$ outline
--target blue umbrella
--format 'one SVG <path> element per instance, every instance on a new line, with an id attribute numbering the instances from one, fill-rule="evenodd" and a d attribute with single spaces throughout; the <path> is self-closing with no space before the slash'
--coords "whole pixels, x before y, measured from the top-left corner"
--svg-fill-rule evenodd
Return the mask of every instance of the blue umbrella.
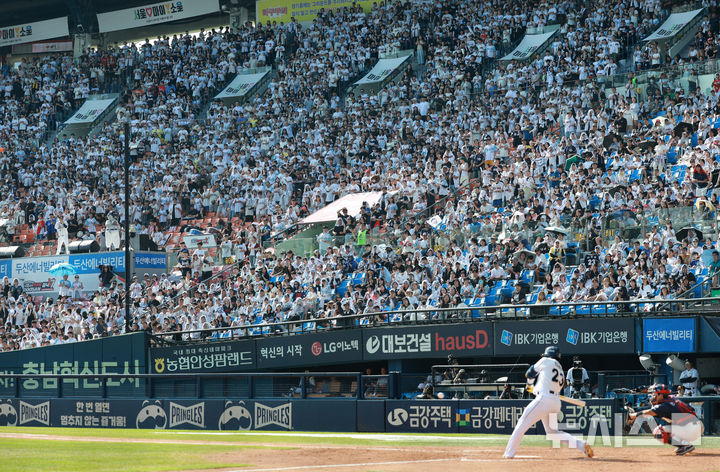
<path id="1" fill-rule="evenodd" d="M 66 275 L 70 276 L 76 274 L 76 268 L 72 265 L 68 263 L 58 263 L 49 268 L 49 273 L 54 276 L 59 277 Z"/>

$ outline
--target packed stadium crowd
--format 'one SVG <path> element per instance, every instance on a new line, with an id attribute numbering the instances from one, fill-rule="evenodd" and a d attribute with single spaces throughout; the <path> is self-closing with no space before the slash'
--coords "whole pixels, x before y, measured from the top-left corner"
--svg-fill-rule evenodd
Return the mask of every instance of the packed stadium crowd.
<path id="1" fill-rule="evenodd" d="M 131 329 L 156 333 L 197 329 L 190 337 L 208 336 L 212 327 L 235 327 L 234 334 L 267 330 L 266 324 L 278 321 L 310 322 L 325 327 L 348 324 L 347 315 L 371 314 L 358 323 L 394 317 L 377 311 L 405 310 L 399 317 L 439 317 L 412 309 L 582 301 L 586 302 L 687 297 L 698 280 L 720 269 L 720 262 L 703 260 L 702 252 L 717 247 L 707 234 L 680 231 L 662 217 L 675 208 L 695 207 L 699 216 L 714 212 L 720 179 L 717 89 L 685 91 L 660 81 L 642 92 L 630 78 L 624 90 L 604 87 L 608 78 L 618 73 L 621 59 L 633 58 L 638 70 L 650 65 L 683 66 L 677 58 L 662 58 L 657 65 L 642 40 L 669 12 L 663 2 L 622 0 L 588 5 L 570 1 L 526 2 L 457 0 L 450 2 L 397 2 L 320 14 L 312 24 L 261 24 L 89 50 L 76 65 L 68 55 L 58 55 L 2 69 L 0 113 L 2 192 L 0 211 L 6 238 L 12 238 L 12 226 L 31 225 L 36 240 L 54 239 L 66 231 L 70 239 L 97 239 L 103 249 L 120 245 L 106 230 L 124 221 L 122 181 L 123 123 L 131 122 L 131 224 L 162 248 L 177 255 L 176 271 L 157 277 L 139 275 L 129 283 L 132 307 Z M 67 292 L 55 300 L 36 301 L 12 280 L 3 280 L 0 295 L 0 349 L 9 350 L 124 333 L 124 283 L 105 277 L 97 293 Z M 318 237 L 319 248 L 310 255 L 265 251 L 268 242 L 294 227 L 302 218 L 345 195 L 366 191 L 384 192 L 380 202 L 353 216 L 341 212 L 334 226 Z M 115 120 L 88 138 L 59 134 L 55 141 L 43 138 L 91 93 L 120 91 Z M 264 93 L 246 102 L 229 105 L 211 98 L 240 70 L 272 66 L 273 77 Z M 376 95 L 354 90 L 349 84 L 366 73 L 375 61 L 411 49 L 414 63 Z M 561 29 L 547 50 L 527 61 L 497 61 L 530 28 L 540 29 L 557 23 Z M 189 250 L 170 238 L 176 232 L 211 229 L 195 222 L 211 216 L 221 257 L 213 260 L 204 248 Z M 713 8 L 690 48 L 697 52 L 686 61 L 696 63 L 714 57 L 718 26 Z M 608 239 L 603 225 L 615 219 L 630 227 L 652 214 L 647 233 Z M 583 245 L 577 243 L 565 227 L 585 235 Z M 221 277 L 211 277 L 214 266 L 226 266 Z"/>

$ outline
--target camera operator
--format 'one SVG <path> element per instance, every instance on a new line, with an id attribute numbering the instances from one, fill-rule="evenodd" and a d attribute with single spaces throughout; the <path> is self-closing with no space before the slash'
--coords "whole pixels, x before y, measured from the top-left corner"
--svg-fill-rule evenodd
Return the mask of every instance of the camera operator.
<path id="1" fill-rule="evenodd" d="M 505 384 L 501 393 L 499 397 L 501 399 L 518 399 L 518 396 L 510 384 Z"/>
<path id="2" fill-rule="evenodd" d="M 467 374 L 465 370 L 466 369 L 460 369 L 457 374 L 453 380 L 453 384 L 463 384 L 467 382 Z"/>
<path id="3" fill-rule="evenodd" d="M 449 367 L 443 372 L 442 381 L 448 381 L 453 382 L 457 376 L 459 372 L 459 368 L 455 367 Z M 455 366 L 459 365 L 459 361 L 451 353 L 448 357 L 447 362 L 449 366 Z"/>
<path id="4" fill-rule="evenodd" d="M 427 384 L 424 388 L 422 393 L 420 394 L 415 397 L 417 399 L 436 399 L 440 398 L 439 396 L 435 394 L 433 385 L 429 384 Z"/>
<path id="5" fill-rule="evenodd" d="M 478 379 L 478 383 L 485 384 L 483 383 L 488 383 L 488 374 L 487 370 L 483 369 L 480 373 Z"/>
<path id="6" fill-rule="evenodd" d="M 590 387 L 589 376 L 586 370 L 582 365 L 582 362 L 578 356 L 574 356 L 573 361 L 573 367 L 568 370 L 567 377 L 567 382 L 570 387 L 570 396 L 576 398 L 584 398 L 590 391 Z"/>

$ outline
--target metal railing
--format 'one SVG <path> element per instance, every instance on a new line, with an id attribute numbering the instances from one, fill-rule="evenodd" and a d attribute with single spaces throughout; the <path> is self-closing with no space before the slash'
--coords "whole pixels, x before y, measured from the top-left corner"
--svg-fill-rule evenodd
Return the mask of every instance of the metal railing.
<path id="1" fill-rule="evenodd" d="M 687 299 L 646 299 L 626 301 L 592 302 L 542 303 L 517 305 L 475 306 L 459 306 L 447 308 L 420 308 L 408 310 L 391 310 L 338 317 L 312 318 L 298 320 L 171 332 L 150 334 L 152 342 L 167 344 L 182 344 L 190 342 L 224 341 L 257 337 L 311 333 L 341 329 L 426 324 L 461 323 L 508 320 L 585 318 L 655 316 L 684 316 L 699 314 L 720 316 L 720 297 Z"/>
<path id="2" fill-rule="evenodd" d="M 388 397 L 388 375 L 376 375 L 366 376 L 358 372 L 316 372 L 312 373 L 204 373 L 182 374 L 63 374 L 12 374 L 0 373 L 0 396 L 14 398 L 49 398 L 87 397 L 92 390 L 92 396 L 102 398 L 195 398 L 199 399 L 226 398 L 332 398 L 362 399 L 371 388 L 374 397 Z"/>
<path id="3" fill-rule="evenodd" d="M 431 370 L 431 382 L 436 392 L 444 392 L 453 393 L 457 397 L 470 398 L 474 396 L 480 396 L 493 395 L 499 398 L 506 385 L 512 387 L 512 393 L 518 395 L 517 387 L 525 387 L 526 383 L 524 376 L 525 371 L 531 364 L 450 364 L 432 365 Z M 442 379 L 446 372 L 456 376 L 462 371 L 464 375 L 457 379 Z M 500 381 L 500 374 L 507 379 Z"/>

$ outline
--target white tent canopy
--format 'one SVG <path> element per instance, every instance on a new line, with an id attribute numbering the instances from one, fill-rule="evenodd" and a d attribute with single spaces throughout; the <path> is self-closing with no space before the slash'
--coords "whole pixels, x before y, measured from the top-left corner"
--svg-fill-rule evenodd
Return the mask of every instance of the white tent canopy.
<path id="1" fill-rule="evenodd" d="M 529 58 L 539 49 L 552 37 L 553 37 L 556 31 L 551 31 L 546 33 L 532 35 L 528 34 L 525 35 L 515 49 L 505 56 L 500 59 L 504 61 L 517 60 L 524 60 Z"/>
<path id="2" fill-rule="evenodd" d="M 644 39 L 644 41 L 654 41 L 667 39 L 676 35 L 688 24 L 703 12 L 704 8 L 681 13 L 672 13 L 663 24 L 649 36 Z"/>
<path id="3" fill-rule="evenodd" d="M 394 58 L 386 58 L 380 59 L 368 73 L 354 84 L 356 86 L 361 85 L 381 83 L 391 76 L 406 62 L 410 60 L 411 56 L 410 54 Z"/>
<path id="4" fill-rule="evenodd" d="M 385 192 L 365 192 L 363 193 L 357 193 L 344 196 L 306 217 L 299 223 L 304 224 L 312 224 L 330 222 L 334 222 L 337 218 L 337 214 L 342 208 L 347 208 L 349 216 L 357 217 L 360 213 L 363 202 L 367 202 L 371 207 L 379 202 Z"/>
<path id="5" fill-rule="evenodd" d="M 219 94 L 215 96 L 215 99 L 236 99 L 244 97 L 246 95 L 269 74 L 271 69 L 269 67 L 266 71 L 258 73 L 248 74 L 239 73 Z"/>
<path id="6" fill-rule="evenodd" d="M 92 96 L 87 99 L 76 113 L 65 122 L 66 125 L 73 124 L 87 124 L 92 123 L 100 117 L 107 108 L 111 106 L 117 97 L 117 96 L 110 98 L 97 98 L 96 96 Z"/>

